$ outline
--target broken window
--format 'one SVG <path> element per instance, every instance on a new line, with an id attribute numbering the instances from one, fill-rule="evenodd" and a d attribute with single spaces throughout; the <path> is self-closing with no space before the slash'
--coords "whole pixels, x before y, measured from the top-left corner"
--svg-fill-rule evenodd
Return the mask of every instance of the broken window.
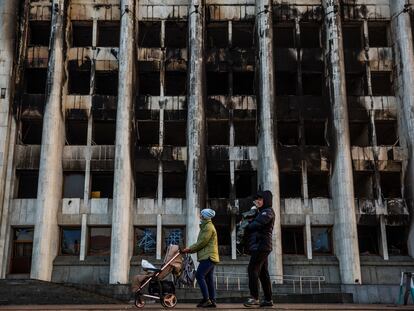
<path id="1" fill-rule="evenodd" d="M 360 72 L 362 73 L 346 73 L 346 85 L 347 95 L 350 96 L 362 96 L 367 95 L 367 88 L 365 74 L 365 73 Z"/>
<path id="2" fill-rule="evenodd" d="M 92 21 L 76 21 L 72 22 L 72 47 L 87 47 L 92 46 L 92 41 L 93 25 Z"/>
<path id="3" fill-rule="evenodd" d="M 157 231 L 157 227 L 134 227 L 134 255 L 155 255 L 156 251 Z"/>
<path id="4" fill-rule="evenodd" d="M 164 145 L 179 146 L 186 146 L 186 136 L 187 122 L 182 120 L 175 121 L 171 120 L 172 121 L 165 121 L 164 124 Z"/>
<path id="5" fill-rule="evenodd" d="M 301 173 L 299 172 L 282 172 L 279 174 L 280 186 L 280 197 L 283 198 L 300 198 L 302 195 L 302 191 L 301 187 L 302 187 Z"/>
<path id="6" fill-rule="evenodd" d="M 308 184 L 308 194 L 309 198 L 313 198 L 320 197 L 328 198 L 329 196 L 329 188 L 330 190 L 329 181 L 329 176 L 327 172 L 308 172 L 307 178 Z"/>
<path id="7" fill-rule="evenodd" d="M 166 47 L 175 48 L 186 48 L 187 44 L 187 22 L 166 21 L 165 26 L 165 45 Z"/>
<path id="8" fill-rule="evenodd" d="M 217 237 L 218 239 L 218 246 L 219 254 L 227 256 L 231 255 L 231 230 L 230 232 L 231 224 L 231 217 L 228 217 L 230 216 L 219 211 L 217 211 L 216 215 L 214 218 L 214 224 L 216 229 L 219 233 Z"/>
<path id="9" fill-rule="evenodd" d="M 390 71 L 379 72 L 377 71 L 371 71 L 371 75 L 372 95 L 375 96 L 394 96 L 394 93 L 392 79 L 392 75 Z"/>
<path id="10" fill-rule="evenodd" d="M 354 185 L 354 194 L 355 198 L 362 199 L 373 199 L 375 195 L 373 185 L 373 180 L 374 176 L 373 172 L 359 171 L 354 171 L 353 179 Z"/>
<path id="11" fill-rule="evenodd" d="M 368 28 L 369 46 L 372 47 L 388 47 L 389 45 L 388 30 L 388 23 L 386 23 L 368 22 Z"/>
<path id="12" fill-rule="evenodd" d="M 294 48 L 295 46 L 295 30 L 293 25 L 277 25 L 274 29 L 274 44 L 276 48 Z"/>
<path id="13" fill-rule="evenodd" d="M 350 122 L 349 126 L 350 134 L 350 141 L 352 146 L 354 146 L 365 147 L 370 145 L 369 134 L 369 126 L 368 122 Z"/>
<path id="14" fill-rule="evenodd" d="M 288 122 L 278 121 L 277 124 L 277 135 L 279 143 L 280 143 L 284 145 L 298 145 L 299 141 L 298 142 L 299 137 L 298 130 L 298 123 L 296 122 Z"/>
<path id="15" fill-rule="evenodd" d="M 344 49 L 361 49 L 362 47 L 362 29 L 360 24 L 353 24 L 349 25 L 343 25 L 342 31 L 343 37 L 343 45 Z"/>
<path id="16" fill-rule="evenodd" d="M 359 249 L 360 255 L 379 255 L 379 238 L 378 229 L 376 226 L 372 226 L 358 225 L 357 227 L 358 235 Z"/>
<path id="17" fill-rule="evenodd" d="M 140 47 L 151 48 L 157 48 L 161 47 L 161 22 L 139 22 L 138 31 L 139 38 L 138 41 L 138 46 Z"/>
<path id="18" fill-rule="evenodd" d="M 229 82 L 228 73 L 226 72 L 207 72 L 207 95 L 228 95 L 229 91 Z"/>
<path id="19" fill-rule="evenodd" d="M 244 198 L 255 193 L 257 189 L 257 175 L 256 171 L 236 171 L 235 174 L 235 183 L 236 197 L 239 198 Z"/>
<path id="20" fill-rule="evenodd" d="M 235 120 L 234 123 L 234 144 L 237 146 L 255 146 L 257 143 L 257 136 L 256 121 L 254 120 Z"/>
<path id="21" fill-rule="evenodd" d="M 212 171 L 208 171 L 207 173 L 208 193 L 208 198 L 228 198 L 230 194 L 230 177 L 229 172 Z"/>
<path id="22" fill-rule="evenodd" d="M 211 49 L 212 48 L 226 48 L 228 45 L 228 23 L 226 22 L 217 22 L 213 23 L 209 23 L 207 26 L 207 47 Z"/>
<path id="23" fill-rule="evenodd" d="M 209 120 L 207 123 L 207 131 L 208 145 L 229 145 L 229 124 L 228 120 Z"/>
<path id="24" fill-rule="evenodd" d="M 115 121 L 111 120 L 103 121 L 99 120 L 95 120 L 93 124 L 93 135 L 92 139 L 94 144 L 99 145 L 113 145 L 115 144 L 116 134 L 116 126 Z"/>
<path id="25" fill-rule="evenodd" d="M 49 39 L 51 32 L 51 26 L 50 21 L 30 21 L 29 24 L 29 45 L 32 46 L 49 46 Z"/>
<path id="26" fill-rule="evenodd" d="M 302 89 L 303 95 L 305 95 L 322 96 L 323 82 L 323 77 L 322 73 L 303 73 L 302 76 Z"/>
<path id="27" fill-rule="evenodd" d="M 300 23 L 300 36 L 301 48 L 319 48 L 321 47 L 320 36 L 320 26 L 316 24 L 310 23 Z"/>
<path id="28" fill-rule="evenodd" d="M 233 72 L 233 95 L 254 95 L 254 72 Z"/>
<path id="29" fill-rule="evenodd" d="M 111 227 L 89 227 L 89 233 L 88 256 L 109 256 L 111 248 Z"/>
<path id="30" fill-rule="evenodd" d="M 13 228 L 13 249 L 11 262 L 10 273 L 13 274 L 29 274 L 31 269 L 31 264 L 33 244 L 34 229 L 32 226 L 27 228 Z"/>
<path id="31" fill-rule="evenodd" d="M 23 144 L 34 145 L 39 145 L 41 144 L 42 136 L 42 119 L 22 119 L 21 122 L 21 141 Z"/>
<path id="32" fill-rule="evenodd" d="M 47 68 L 26 68 L 25 75 L 25 89 L 27 94 L 45 94 L 46 90 L 47 72 Z"/>
<path id="33" fill-rule="evenodd" d="M 158 72 L 139 72 L 139 85 L 138 92 L 140 95 L 159 96 L 160 96 L 160 73 Z"/>
<path id="34" fill-rule="evenodd" d="M 165 74 L 165 85 L 166 83 L 165 94 L 167 96 L 185 96 L 186 94 L 186 84 L 187 74 L 186 72 L 174 71 L 166 71 Z"/>
<path id="35" fill-rule="evenodd" d="M 319 122 L 305 121 L 304 128 L 305 126 L 305 134 L 304 132 L 305 140 L 305 144 L 308 145 L 322 146 L 326 146 L 325 131 L 325 122 L 321 121 Z"/>
<path id="36" fill-rule="evenodd" d="M 85 177 L 84 173 L 76 172 L 66 172 L 65 174 L 64 172 L 63 185 L 63 198 L 82 198 L 83 200 L 84 194 L 84 183 Z"/>
<path id="37" fill-rule="evenodd" d="M 275 84 L 276 95 L 280 96 L 289 95 L 296 95 L 297 77 L 297 76 L 296 72 L 291 72 L 277 71 L 276 74 L 276 86 Z"/>
<path id="38" fill-rule="evenodd" d="M 185 232 L 184 227 L 163 227 L 162 230 L 162 237 L 163 235 L 162 244 L 162 248 L 164 252 L 165 254 L 169 245 L 177 245 L 181 248 L 185 247 Z"/>
<path id="39" fill-rule="evenodd" d="M 27 199 L 36 198 L 37 198 L 38 182 L 39 172 L 34 170 L 33 171 L 27 170 L 29 171 L 17 171 L 16 174 L 18 178 L 18 189 L 17 198 Z"/>
<path id="40" fill-rule="evenodd" d="M 381 171 L 380 174 L 380 180 L 382 196 L 387 199 L 394 198 L 400 198 L 402 197 L 401 192 L 401 172 Z"/>
<path id="41" fill-rule="evenodd" d="M 284 254 L 301 255 L 305 255 L 304 238 L 304 236 L 303 227 L 282 227 L 282 233 L 281 231 L 282 241 L 282 253 Z"/>
<path id="42" fill-rule="evenodd" d="M 158 182 L 158 174 L 157 172 L 151 173 L 153 172 L 139 172 L 137 173 L 136 174 L 135 182 L 136 188 L 136 197 L 139 198 L 156 198 L 157 196 Z"/>
<path id="43" fill-rule="evenodd" d="M 81 227 L 61 227 L 60 230 L 61 237 L 60 238 L 61 243 L 60 248 L 60 255 L 69 255 L 76 256 L 80 254 L 81 232 Z"/>
<path id="44" fill-rule="evenodd" d="M 90 61 L 86 61 L 79 66 L 77 61 L 69 61 L 69 73 L 68 90 L 69 94 L 86 95 L 90 94 L 91 63 Z"/>
<path id="45" fill-rule="evenodd" d="M 332 227 L 311 227 L 312 252 L 314 254 L 319 254 L 324 255 L 333 253 L 332 242 Z"/>
<path id="46" fill-rule="evenodd" d="M 91 190 L 94 194 L 93 198 L 112 198 L 113 196 L 114 174 L 113 172 L 92 172 L 91 177 L 92 182 L 91 183 Z"/>
<path id="47" fill-rule="evenodd" d="M 395 120 L 390 120 L 378 121 L 376 120 L 375 122 L 377 145 L 398 146 L 398 128 L 397 121 Z"/>
<path id="48" fill-rule="evenodd" d="M 254 45 L 254 23 L 246 22 L 233 22 L 232 27 L 232 45 L 233 47 L 242 48 L 252 48 Z"/>
<path id="49" fill-rule="evenodd" d="M 113 96 L 117 96 L 118 94 L 118 71 L 96 71 L 95 74 L 95 94 L 102 95 Z"/>
<path id="50" fill-rule="evenodd" d="M 138 120 L 138 139 L 137 141 L 138 145 L 143 146 L 147 146 L 158 145 L 159 143 L 159 121 L 157 120 Z"/>
<path id="51" fill-rule="evenodd" d="M 390 256 L 401 256 L 408 255 L 408 249 L 407 245 L 408 235 L 409 228 L 406 226 L 387 226 L 386 229 L 387 240 L 388 248 L 388 252 Z"/>
<path id="52" fill-rule="evenodd" d="M 66 119 L 66 144 L 69 145 L 86 145 L 87 143 L 87 138 L 88 122 L 85 120 L 80 120 Z"/>
<path id="53" fill-rule="evenodd" d="M 119 21 L 98 21 L 98 27 L 97 46 L 102 47 L 117 47 L 119 46 L 120 36 L 120 25 Z"/>
<path id="54" fill-rule="evenodd" d="M 163 197 L 168 198 L 185 198 L 186 192 L 186 172 L 164 172 L 163 175 Z"/>

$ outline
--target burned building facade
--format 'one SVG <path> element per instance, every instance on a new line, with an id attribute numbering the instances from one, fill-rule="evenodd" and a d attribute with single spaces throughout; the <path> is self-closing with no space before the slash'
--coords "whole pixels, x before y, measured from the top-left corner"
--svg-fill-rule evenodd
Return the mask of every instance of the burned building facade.
<path id="1" fill-rule="evenodd" d="M 260 188 L 273 191 L 276 216 L 270 270 L 275 283 L 283 283 L 286 276 L 323 276 L 325 283 L 353 293 L 375 292 L 378 299 L 389 300 L 398 288 L 401 271 L 414 270 L 414 235 L 410 214 L 414 207 L 414 90 L 413 17 L 410 1 L 396 0 L 204 0 L 0 0 L 0 221 L 0 278 L 28 276 L 35 279 L 58 282 L 126 284 L 139 268 L 139 260 L 144 256 L 161 260 L 168 243 L 190 244 L 197 238 L 200 208 L 210 207 L 218 211 L 214 221 L 219 233 L 219 249 L 224 260 L 217 268 L 222 275 L 245 273 L 247 259 L 236 246 L 236 224 L 239 219 L 238 212 L 250 208 L 251 201 L 244 199 Z"/>

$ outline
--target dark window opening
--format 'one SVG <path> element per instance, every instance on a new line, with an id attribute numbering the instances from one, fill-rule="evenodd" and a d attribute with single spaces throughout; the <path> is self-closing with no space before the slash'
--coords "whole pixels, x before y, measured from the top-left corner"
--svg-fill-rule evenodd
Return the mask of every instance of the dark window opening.
<path id="1" fill-rule="evenodd" d="M 207 44 L 206 44 L 208 48 L 226 48 L 228 45 L 228 23 L 226 22 L 219 22 L 215 23 L 211 23 L 207 25 Z"/>
<path id="2" fill-rule="evenodd" d="M 222 120 L 218 121 L 208 121 L 207 123 L 207 127 L 208 145 L 229 145 L 229 124 L 228 120 Z"/>
<path id="3" fill-rule="evenodd" d="M 360 255 L 379 255 L 379 239 L 378 228 L 375 226 L 368 226 L 358 225 L 357 227 L 358 235 L 359 249 Z"/>
<path id="4" fill-rule="evenodd" d="M 229 91 L 229 82 L 228 73 L 226 72 L 207 72 L 207 95 L 228 95 Z"/>
<path id="5" fill-rule="evenodd" d="M 319 25 L 305 23 L 301 23 L 300 26 L 300 36 L 301 48 L 319 48 L 321 47 L 320 36 L 320 29 Z"/>
<path id="6" fill-rule="evenodd" d="M 80 254 L 81 232 L 81 228 L 79 227 L 61 227 L 61 233 L 60 231 L 61 236 L 60 241 L 61 241 L 60 246 L 60 255 L 63 255 L 76 256 Z"/>
<path id="7" fill-rule="evenodd" d="M 42 136 L 42 129 L 43 123 L 42 119 L 22 119 L 21 122 L 21 142 L 24 144 L 35 145 L 39 145 L 41 144 Z"/>
<path id="8" fill-rule="evenodd" d="M 329 196 L 329 188 L 330 190 L 329 181 L 329 176 L 327 172 L 308 172 L 307 178 L 308 182 L 308 194 L 309 198 L 313 198 L 320 197 L 328 198 Z"/>
<path id="9" fill-rule="evenodd" d="M 382 23 L 368 23 L 368 28 L 369 46 L 372 47 L 387 47 L 389 46 L 388 33 L 388 24 Z"/>
<path id="10" fill-rule="evenodd" d="M 360 172 L 354 171 L 353 179 L 354 187 L 354 194 L 355 198 L 362 199 L 373 199 L 375 196 L 374 190 L 373 183 L 374 174 L 371 172 Z"/>
<path id="11" fill-rule="evenodd" d="M 88 256 L 109 256 L 111 248 L 111 227 L 89 227 L 89 244 Z"/>
<path id="12" fill-rule="evenodd" d="M 31 228 L 13 228 L 13 247 L 10 274 L 29 274 L 31 269 L 31 264 L 33 244 L 34 228 L 30 227 Z"/>
<path id="13" fill-rule="evenodd" d="M 282 227 L 282 253 L 285 254 L 300 255 L 304 255 L 305 253 L 304 240 L 304 236 L 303 227 Z"/>
<path id="14" fill-rule="evenodd" d="M 186 136 L 187 122 L 185 121 L 165 121 L 164 124 L 164 145 L 179 146 L 186 146 Z"/>
<path id="15" fill-rule="evenodd" d="M 211 198 L 229 198 L 230 192 L 230 179 L 229 172 L 208 171 L 207 173 L 208 191 L 208 197 Z"/>
<path id="16" fill-rule="evenodd" d="M 367 88 L 365 74 L 363 73 L 347 73 L 346 76 L 346 87 L 347 95 L 350 96 L 362 96 L 367 95 Z"/>
<path id="17" fill-rule="evenodd" d="M 387 199 L 392 198 L 400 198 L 402 197 L 401 190 L 401 173 L 397 172 L 381 171 L 380 174 L 380 180 L 382 196 Z"/>
<path id="18" fill-rule="evenodd" d="M 280 180 L 280 194 L 281 198 L 301 198 L 302 194 L 302 188 L 301 190 L 302 185 L 301 174 L 300 172 L 282 172 L 279 174 Z"/>
<path id="19" fill-rule="evenodd" d="M 307 95 L 320 96 L 322 95 L 323 83 L 323 77 L 322 73 L 306 73 L 302 74 L 302 87 L 303 95 Z"/>
<path id="20" fill-rule="evenodd" d="M 369 132 L 369 125 L 368 123 L 356 122 L 350 122 L 349 126 L 350 132 L 350 141 L 352 146 L 356 146 L 365 147 L 370 145 Z"/>
<path id="21" fill-rule="evenodd" d="M 47 72 L 47 68 L 27 68 L 25 72 L 25 89 L 27 94 L 45 94 L 46 90 Z"/>
<path id="22" fill-rule="evenodd" d="M 255 146 L 257 143 L 257 138 L 256 121 L 254 120 L 235 120 L 234 123 L 234 144 L 237 146 Z"/>
<path id="23" fill-rule="evenodd" d="M 37 198 L 38 182 L 39 172 L 37 171 L 17 171 L 16 174 L 18 177 L 18 189 L 17 198 L 27 199 L 36 198 Z"/>
<path id="24" fill-rule="evenodd" d="M 305 144 L 308 145 L 324 146 L 326 145 L 325 132 L 325 122 L 316 122 L 306 121 L 304 125 L 305 127 L 305 134 L 304 132 L 305 140 Z"/>
<path id="25" fill-rule="evenodd" d="M 378 145 L 397 146 L 399 141 L 398 138 L 398 133 L 397 135 L 398 127 L 396 119 L 391 121 L 375 121 L 376 134 L 377 142 Z"/>
<path id="26" fill-rule="evenodd" d="M 187 44 L 187 23 L 183 22 L 167 21 L 165 24 L 165 45 L 166 47 L 175 48 L 186 48 Z"/>
<path id="27" fill-rule="evenodd" d="M 163 175 L 163 197 L 168 198 L 185 198 L 186 192 L 186 173 L 184 172 L 164 172 Z"/>
<path id="28" fill-rule="evenodd" d="M 333 253 L 332 244 L 332 227 L 311 227 L 312 252 L 314 254 L 322 254 L 320 255 L 327 254 L 331 254 Z"/>
<path id="29" fill-rule="evenodd" d="M 152 48 L 157 48 L 161 47 L 161 22 L 139 22 L 138 32 L 139 34 L 138 45 L 139 47 Z"/>
<path id="30" fill-rule="evenodd" d="M 231 255 L 231 219 L 232 218 L 227 215 L 223 214 L 219 214 L 214 217 L 213 220 L 216 230 L 216 231 L 220 233 L 217 235 L 218 239 L 218 243 L 219 253 L 220 254 L 227 256 Z"/>
<path id="31" fill-rule="evenodd" d="M 233 22 L 232 27 L 232 45 L 233 47 L 244 48 L 252 48 L 254 45 L 254 25 L 253 23 L 241 22 Z"/>
<path id="32" fill-rule="evenodd" d="M 276 95 L 296 95 L 297 78 L 297 74 L 294 72 L 288 72 L 278 71 L 280 72 L 276 72 L 276 85 L 275 87 L 276 91 Z"/>
<path id="33" fill-rule="evenodd" d="M 49 39 L 51 32 L 51 26 L 50 22 L 44 21 L 30 21 L 29 24 L 29 45 L 32 46 L 49 46 Z"/>
<path id="34" fill-rule="evenodd" d="M 378 72 L 372 71 L 371 74 L 371 78 L 372 92 L 373 96 L 392 96 L 394 95 L 392 79 L 392 76 L 390 71 L 384 72 Z"/>
<path id="35" fill-rule="evenodd" d="M 138 139 L 137 141 L 139 146 L 145 146 L 158 145 L 159 143 L 159 123 L 158 119 L 157 121 L 138 120 Z"/>
<path id="36" fill-rule="evenodd" d="M 343 37 L 343 45 L 344 49 L 358 49 L 362 48 L 362 30 L 361 25 L 344 25 L 342 29 Z"/>
<path id="37" fill-rule="evenodd" d="M 386 232 L 388 248 L 388 254 L 391 256 L 395 256 L 408 255 L 408 248 L 407 244 L 408 238 L 408 231 L 409 231 L 407 226 L 387 226 L 386 228 Z"/>
<path id="38" fill-rule="evenodd" d="M 278 121 L 277 124 L 277 135 L 279 143 L 283 144 L 284 145 L 298 145 L 299 142 L 298 129 L 299 131 L 297 122 L 286 122 Z"/>
<path id="39" fill-rule="evenodd" d="M 274 28 L 274 44 L 276 48 L 294 48 L 295 46 L 295 30 L 293 26 L 293 25 L 279 25 L 275 27 Z"/>
<path id="40" fill-rule="evenodd" d="M 139 86 L 138 91 L 140 95 L 159 96 L 160 96 L 160 73 L 158 72 L 140 72 L 139 75 Z"/>
<path id="41" fill-rule="evenodd" d="M 75 173 L 77 172 L 70 173 L 66 172 L 65 174 L 64 172 L 63 189 L 63 198 L 79 198 L 83 199 L 84 197 L 84 183 L 85 177 L 84 173 Z"/>
<path id="42" fill-rule="evenodd" d="M 233 95 L 254 95 L 254 72 L 233 72 Z"/>
<path id="43" fill-rule="evenodd" d="M 163 227 L 162 230 L 162 247 L 164 254 L 167 252 L 167 248 L 171 245 L 177 245 L 181 248 L 185 247 L 185 231 L 184 227 Z"/>
<path id="44" fill-rule="evenodd" d="M 97 46 L 102 47 L 117 47 L 119 46 L 120 36 L 120 25 L 119 21 L 98 21 L 98 29 Z"/>
<path id="45" fill-rule="evenodd" d="M 157 227 L 135 227 L 134 230 L 134 255 L 156 255 Z"/>
<path id="46" fill-rule="evenodd" d="M 93 25 L 92 21 L 75 21 L 77 22 L 72 22 L 72 47 L 87 47 L 92 46 L 92 41 Z"/>
<path id="47" fill-rule="evenodd" d="M 68 90 L 69 94 L 86 95 L 90 95 L 90 83 L 91 75 L 90 68 L 91 70 L 91 65 L 90 61 L 86 61 L 79 68 L 76 61 L 70 61 L 69 64 L 69 75 Z"/>
<path id="48" fill-rule="evenodd" d="M 144 173 L 136 173 L 135 186 L 136 184 L 136 197 L 139 198 L 156 198 L 157 196 L 158 180 L 158 173 L 146 172 Z"/>
<path id="49" fill-rule="evenodd" d="M 91 192 L 93 192 L 93 196 L 91 197 L 98 198 L 112 198 L 113 196 L 114 174 L 113 172 L 105 172 L 107 173 L 99 172 L 92 172 L 91 177 L 92 182 L 91 183 Z"/>
<path id="50" fill-rule="evenodd" d="M 93 126 L 93 135 L 92 139 L 94 144 L 99 145 L 113 145 L 115 144 L 116 134 L 116 126 L 115 121 L 94 121 Z"/>
<path id="51" fill-rule="evenodd" d="M 186 72 L 172 71 L 167 71 L 165 74 L 165 78 L 166 88 L 165 95 L 168 96 L 185 96 L 186 94 L 186 82 L 187 76 Z"/>
<path id="52" fill-rule="evenodd" d="M 69 145 L 86 145 L 87 143 L 87 136 L 88 122 L 85 120 L 77 120 L 67 119 L 66 122 L 66 144 Z"/>
<path id="53" fill-rule="evenodd" d="M 95 94 L 102 95 L 113 96 L 117 96 L 118 94 L 118 71 L 96 71 L 95 76 Z"/>
<path id="54" fill-rule="evenodd" d="M 257 173 L 254 171 L 236 171 L 235 174 L 235 183 L 236 197 L 239 198 L 244 198 L 250 195 L 255 193 L 257 189 Z"/>

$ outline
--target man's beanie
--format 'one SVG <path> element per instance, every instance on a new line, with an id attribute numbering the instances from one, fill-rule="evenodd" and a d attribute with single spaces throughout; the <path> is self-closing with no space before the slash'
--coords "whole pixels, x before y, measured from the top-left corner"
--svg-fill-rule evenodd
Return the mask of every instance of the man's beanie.
<path id="1" fill-rule="evenodd" d="M 215 211 L 211 209 L 207 208 L 208 209 L 203 209 L 201 212 L 202 217 L 205 219 L 210 219 L 214 217 L 215 215 Z"/>

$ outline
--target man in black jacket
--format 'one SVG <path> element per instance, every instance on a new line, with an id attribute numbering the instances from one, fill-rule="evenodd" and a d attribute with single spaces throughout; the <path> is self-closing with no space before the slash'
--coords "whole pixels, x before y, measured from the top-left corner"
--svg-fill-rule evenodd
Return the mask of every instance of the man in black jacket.
<path id="1" fill-rule="evenodd" d="M 272 237 L 275 215 L 272 206 L 272 193 L 269 191 L 259 191 L 256 196 L 255 205 L 259 208 L 257 215 L 251 223 L 247 226 L 248 240 L 248 247 L 251 255 L 248 267 L 249 286 L 251 298 L 243 305 L 247 307 L 256 307 L 260 305 L 262 307 L 273 305 L 272 298 L 272 291 L 270 278 L 268 270 L 268 257 L 272 250 Z M 258 282 L 259 278 L 261 283 L 264 294 L 264 300 L 259 303 L 259 293 Z"/>

